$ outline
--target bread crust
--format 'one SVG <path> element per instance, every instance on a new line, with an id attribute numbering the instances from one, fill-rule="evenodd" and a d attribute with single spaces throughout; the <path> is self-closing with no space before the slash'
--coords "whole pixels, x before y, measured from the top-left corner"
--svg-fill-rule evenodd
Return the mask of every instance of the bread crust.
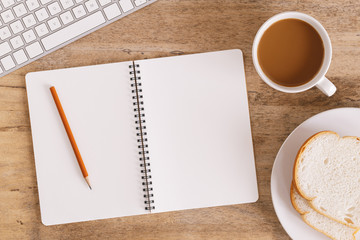
<path id="1" fill-rule="evenodd" d="M 296 203 L 295 198 L 294 192 L 296 191 L 298 192 L 295 186 L 294 182 L 292 182 L 290 190 L 290 194 L 291 202 L 295 210 L 302 215 L 307 214 L 305 213 L 309 213 L 306 211 L 302 211 Z"/>
<path id="2" fill-rule="evenodd" d="M 356 234 L 359 232 L 360 228 L 358 228 L 353 234 L 353 238 L 356 240 Z"/>
<path id="3" fill-rule="evenodd" d="M 300 214 L 304 222 L 312 228 L 321 233 L 334 240 L 336 240 L 334 237 L 329 235 L 323 231 L 317 228 L 312 225 L 307 221 L 306 216 L 309 212 L 307 211 L 302 211 L 298 206 L 296 203 L 295 199 L 295 195 L 294 193 L 295 191 L 300 194 L 297 189 L 294 182 L 292 182 L 290 190 L 290 194 L 291 202 L 296 211 Z M 356 240 L 355 234 L 356 236 L 356 234 L 360 229 L 357 229 L 352 227 L 350 227 L 354 229 L 354 233 L 352 235 L 354 240 Z M 318 213 L 323 215 L 323 214 L 318 212 Z M 326 215 L 323 216 L 327 217 Z M 337 220 L 336 222 L 338 222 Z M 348 225 L 347 227 L 349 227 Z"/>
<path id="4" fill-rule="evenodd" d="M 360 230 L 359 226 L 352 225 L 348 223 L 334 218 L 328 215 L 316 207 L 314 206 L 313 201 L 316 197 L 310 198 L 312 197 L 306 196 L 306 194 L 297 186 L 299 186 L 297 178 L 297 174 L 299 162 L 301 158 L 302 154 L 306 148 L 314 139 L 323 134 L 333 134 L 337 136 L 339 140 L 340 138 L 340 137 L 336 132 L 332 131 L 322 131 L 313 135 L 305 141 L 301 147 L 300 148 L 295 159 L 293 171 L 293 179 L 292 184 L 299 194 L 304 198 L 309 201 L 309 204 L 311 208 L 320 214 L 321 214 L 333 220 L 351 228 Z M 350 136 L 345 136 L 341 138 L 345 138 L 353 138 L 359 141 L 360 141 L 360 137 Z"/>

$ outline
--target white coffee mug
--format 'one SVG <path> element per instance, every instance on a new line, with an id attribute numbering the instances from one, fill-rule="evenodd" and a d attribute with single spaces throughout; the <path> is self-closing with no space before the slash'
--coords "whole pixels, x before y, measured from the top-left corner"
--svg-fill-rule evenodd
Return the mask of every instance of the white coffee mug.
<path id="1" fill-rule="evenodd" d="M 315 86 L 319 89 L 325 94 L 330 97 L 336 92 L 336 88 L 334 84 L 328 80 L 325 76 L 327 72 L 330 65 L 332 54 L 332 49 L 330 39 L 326 31 L 322 25 L 318 21 L 312 17 L 303 13 L 297 12 L 284 12 L 274 16 L 269 19 L 261 26 L 256 35 L 253 43 L 252 54 L 253 62 L 255 66 L 256 70 L 264 82 L 273 88 L 283 92 L 291 93 L 295 93 L 305 91 Z M 266 75 L 261 68 L 258 60 L 258 56 L 257 52 L 259 43 L 265 31 L 274 23 L 284 19 L 298 19 L 304 21 L 312 26 L 319 34 L 322 40 L 324 47 L 324 57 L 322 65 L 318 73 L 314 76 L 312 80 L 302 85 L 293 87 L 288 87 L 280 85 L 276 83 L 269 79 Z"/>

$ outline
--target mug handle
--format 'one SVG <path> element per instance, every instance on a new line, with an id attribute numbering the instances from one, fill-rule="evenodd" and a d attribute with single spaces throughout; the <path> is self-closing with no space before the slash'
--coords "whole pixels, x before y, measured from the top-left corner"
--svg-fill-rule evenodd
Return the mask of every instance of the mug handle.
<path id="1" fill-rule="evenodd" d="M 329 80 L 324 76 L 316 85 L 317 88 L 322 92 L 329 97 L 333 95 L 336 91 L 337 89 L 335 85 Z"/>

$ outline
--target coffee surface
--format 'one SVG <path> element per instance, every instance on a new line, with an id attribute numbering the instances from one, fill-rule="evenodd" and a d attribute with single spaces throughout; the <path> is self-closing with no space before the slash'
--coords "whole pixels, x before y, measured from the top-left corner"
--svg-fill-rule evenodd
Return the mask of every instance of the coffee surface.
<path id="1" fill-rule="evenodd" d="M 264 73 L 274 82 L 280 85 L 291 87 L 303 85 L 313 79 L 313 78 L 319 71 L 322 65 L 324 54 L 324 46 L 321 38 L 317 31 L 309 24 L 301 20 L 295 19 L 285 19 L 274 23 L 265 31 L 259 43 L 257 52 L 259 63 Z"/>

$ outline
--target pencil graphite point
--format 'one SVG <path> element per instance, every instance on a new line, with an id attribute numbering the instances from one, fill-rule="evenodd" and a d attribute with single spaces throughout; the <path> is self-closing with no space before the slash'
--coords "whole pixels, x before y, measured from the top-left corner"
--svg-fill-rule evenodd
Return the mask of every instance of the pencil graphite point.
<path id="1" fill-rule="evenodd" d="M 90 177 L 86 176 L 85 179 L 90 189 L 91 191 L 92 189 L 92 188 L 90 184 L 89 178 Z"/>

